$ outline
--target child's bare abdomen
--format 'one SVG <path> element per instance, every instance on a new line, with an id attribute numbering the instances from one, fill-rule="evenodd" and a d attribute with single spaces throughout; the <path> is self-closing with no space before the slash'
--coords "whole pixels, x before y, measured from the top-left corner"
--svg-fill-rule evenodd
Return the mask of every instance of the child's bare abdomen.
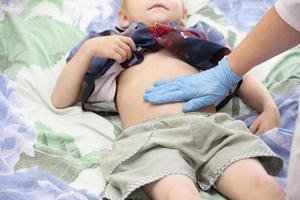
<path id="1" fill-rule="evenodd" d="M 176 58 L 166 51 L 162 50 L 162 51 L 146 55 L 144 61 L 140 64 L 125 70 L 118 76 L 117 104 L 123 127 L 126 128 L 130 126 L 154 117 L 171 114 L 177 114 L 182 113 L 184 102 L 159 105 L 153 105 L 143 100 L 143 97 L 146 89 L 152 87 L 155 80 L 157 80 L 173 78 L 185 75 L 197 73 L 198 70 L 184 62 Z M 213 105 L 200 110 L 204 112 L 215 112 Z"/>

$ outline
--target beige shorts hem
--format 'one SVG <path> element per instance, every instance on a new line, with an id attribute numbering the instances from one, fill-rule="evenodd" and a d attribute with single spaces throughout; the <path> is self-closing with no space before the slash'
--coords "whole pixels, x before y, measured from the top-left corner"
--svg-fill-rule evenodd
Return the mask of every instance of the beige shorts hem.
<path id="1" fill-rule="evenodd" d="M 122 196 L 124 197 L 119 198 L 108 192 L 103 193 L 103 198 L 106 198 L 112 200 L 124 200 L 130 196 L 134 191 L 148 184 L 152 183 L 161 179 L 165 177 L 170 175 L 179 174 L 187 176 L 192 179 L 195 184 L 197 183 L 195 178 L 195 174 L 192 172 L 187 171 L 189 170 L 183 169 L 170 169 L 163 172 L 158 173 L 144 178 L 136 182 L 127 188 L 125 195 Z"/>
<path id="2" fill-rule="evenodd" d="M 217 189 L 215 184 L 218 179 L 224 172 L 227 168 L 235 162 L 246 159 L 253 158 L 267 157 L 271 157 L 280 160 L 272 151 L 256 151 L 245 152 L 232 157 L 231 158 L 227 160 L 217 168 L 213 176 L 208 180 L 208 184 L 202 184 L 204 183 L 200 180 L 197 180 L 197 182 L 199 186 L 202 190 L 207 191 L 211 189 L 211 187 L 215 187 L 213 188 Z M 281 168 L 280 166 L 277 168 Z M 268 171 L 268 169 L 265 170 Z"/>

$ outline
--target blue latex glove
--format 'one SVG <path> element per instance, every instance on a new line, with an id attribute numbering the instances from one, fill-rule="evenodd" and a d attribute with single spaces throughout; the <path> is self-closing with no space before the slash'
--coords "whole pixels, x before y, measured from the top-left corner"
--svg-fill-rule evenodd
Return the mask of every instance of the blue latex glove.
<path id="1" fill-rule="evenodd" d="M 175 102 L 188 101 L 184 106 L 183 112 L 189 112 L 198 110 L 206 106 L 214 104 L 221 100 L 229 91 L 232 88 L 241 80 L 241 77 L 232 71 L 228 64 L 226 57 L 224 57 L 218 64 L 218 66 L 208 70 L 192 75 L 185 76 L 173 79 L 165 80 L 158 81 L 154 83 L 154 87 L 146 90 L 144 97 L 145 100 L 153 104 L 162 104 Z"/>

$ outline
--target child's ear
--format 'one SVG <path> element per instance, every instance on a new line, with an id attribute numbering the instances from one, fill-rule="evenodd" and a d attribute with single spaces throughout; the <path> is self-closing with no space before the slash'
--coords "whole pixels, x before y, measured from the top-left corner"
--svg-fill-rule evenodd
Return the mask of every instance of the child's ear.
<path id="1" fill-rule="evenodd" d="M 125 10 L 121 9 L 120 10 L 118 14 L 118 19 L 119 25 L 123 28 L 125 28 L 129 26 L 130 25 L 130 21 L 129 21 Z"/>

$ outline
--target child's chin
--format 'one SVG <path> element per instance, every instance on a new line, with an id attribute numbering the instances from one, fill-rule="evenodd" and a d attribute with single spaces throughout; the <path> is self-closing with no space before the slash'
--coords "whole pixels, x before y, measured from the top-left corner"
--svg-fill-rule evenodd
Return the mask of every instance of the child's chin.
<path id="1" fill-rule="evenodd" d="M 169 20 L 161 18 L 157 18 L 153 20 L 152 19 L 151 23 L 148 23 L 152 25 L 157 24 L 170 24 L 170 23 L 175 21 L 173 20 Z"/>
<path id="2" fill-rule="evenodd" d="M 158 23 L 164 23 L 168 21 L 169 21 L 169 17 L 164 14 L 160 13 L 154 13 L 150 16 L 149 16 L 148 20 L 153 23 L 157 22 Z"/>

